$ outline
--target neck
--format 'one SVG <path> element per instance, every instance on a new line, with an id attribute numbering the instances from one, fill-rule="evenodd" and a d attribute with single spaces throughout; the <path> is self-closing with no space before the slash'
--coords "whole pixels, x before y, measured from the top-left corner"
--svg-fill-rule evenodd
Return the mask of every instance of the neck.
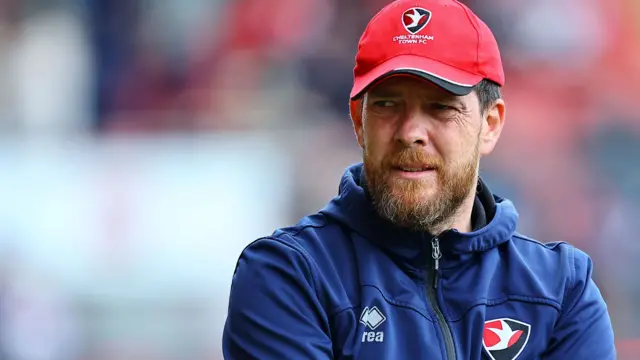
<path id="1" fill-rule="evenodd" d="M 456 215 L 452 221 L 452 225 L 450 228 L 458 230 L 460 232 L 467 233 L 472 231 L 472 216 L 473 206 L 475 199 L 475 191 L 472 197 L 467 198 L 463 204 L 456 213 Z"/>
<path id="2" fill-rule="evenodd" d="M 433 229 L 432 233 L 437 234 L 450 229 L 455 229 L 461 233 L 465 233 L 472 232 L 473 228 L 472 217 L 473 209 L 477 190 L 474 185 L 470 191 L 465 200 L 456 212 L 454 216 L 445 224 L 437 229 Z"/>

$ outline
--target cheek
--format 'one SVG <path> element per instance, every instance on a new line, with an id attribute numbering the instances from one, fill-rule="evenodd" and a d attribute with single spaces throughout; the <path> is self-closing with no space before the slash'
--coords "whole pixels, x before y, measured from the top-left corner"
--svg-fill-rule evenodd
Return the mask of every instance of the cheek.
<path id="1" fill-rule="evenodd" d="M 433 139 L 434 146 L 445 163 L 445 165 L 454 165 L 468 162 L 474 156 L 478 144 L 478 140 L 475 136 L 471 137 L 460 134 L 449 136 L 443 134 L 437 138 Z"/>
<path id="2" fill-rule="evenodd" d="M 457 154 L 458 163 L 462 165 L 467 164 L 472 161 L 476 161 L 480 144 L 478 139 L 475 137 L 463 141 L 456 150 Z"/>
<path id="3" fill-rule="evenodd" d="M 364 131 L 364 149 L 369 159 L 375 162 L 379 162 L 382 161 L 387 153 L 387 149 L 389 148 L 389 139 L 377 128 L 375 132 L 365 128 Z"/>

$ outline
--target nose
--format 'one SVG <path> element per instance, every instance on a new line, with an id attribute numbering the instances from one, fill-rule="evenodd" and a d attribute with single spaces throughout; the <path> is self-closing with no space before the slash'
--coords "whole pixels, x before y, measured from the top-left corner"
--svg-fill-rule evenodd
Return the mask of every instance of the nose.
<path id="1" fill-rule="evenodd" d="M 395 140 L 402 143 L 405 147 L 420 146 L 425 146 L 429 143 L 428 122 L 427 116 L 418 108 L 407 111 L 406 115 L 399 123 L 395 136 Z"/>

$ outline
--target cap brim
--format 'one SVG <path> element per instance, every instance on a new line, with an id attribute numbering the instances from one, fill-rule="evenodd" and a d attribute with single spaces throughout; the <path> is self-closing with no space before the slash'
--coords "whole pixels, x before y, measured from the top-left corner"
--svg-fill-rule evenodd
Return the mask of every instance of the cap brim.
<path id="1" fill-rule="evenodd" d="M 390 59 L 384 62 L 365 74 L 356 78 L 350 96 L 352 100 L 357 98 L 364 94 L 369 88 L 385 78 L 393 75 L 402 74 L 410 75 L 419 77 L 431 82 L 449 92 L 455 95 L 462 96 L 469 94 L 473 89 L 483 78 L 481 75 L 473 74 L 428 58 L 414 55 L 402 55 Z"/>

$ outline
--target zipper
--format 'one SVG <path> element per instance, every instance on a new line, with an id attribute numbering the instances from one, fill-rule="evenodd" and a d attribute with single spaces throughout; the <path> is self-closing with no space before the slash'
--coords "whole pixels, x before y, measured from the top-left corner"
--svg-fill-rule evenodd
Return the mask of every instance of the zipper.
<path id="1" fill-rule="evenodd" d="M 432 309 L 436 316 L 438 325 L 444 338 L 446 359 L 449 360 L 456 360 L 455 347 L 451 330 L 437 301 L 437 290 L 439 275 L 439 262 L 442 256 L 440 249 L 438 236 L 434 236 L 431 241 L 431 259 L 429 259 L 429 265 L 433 265 L 432 269 L 433 275 L 428 277 L 426 289 L 426 294 Z"/>

